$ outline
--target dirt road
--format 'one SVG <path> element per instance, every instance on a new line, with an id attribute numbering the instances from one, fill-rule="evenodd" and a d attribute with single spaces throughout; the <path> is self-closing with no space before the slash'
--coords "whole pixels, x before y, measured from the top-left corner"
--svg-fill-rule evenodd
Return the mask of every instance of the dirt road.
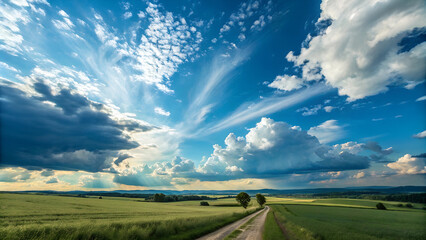
<path id="1" fill-rule="evenodd" d="M 200 240 L 222 240 L 227 236 L 254 217 L 257 217 L 249 225 L 245 227 L 236 239 L 241 239 L 262 240 L 262 232 L 264 223 L 266 219 L 266 216 L 269 210 L 268 205 L 264 209 L 259 212 L 256 212 L 246 217 L 224 227 L 216 231 L 197 239 Z"/>

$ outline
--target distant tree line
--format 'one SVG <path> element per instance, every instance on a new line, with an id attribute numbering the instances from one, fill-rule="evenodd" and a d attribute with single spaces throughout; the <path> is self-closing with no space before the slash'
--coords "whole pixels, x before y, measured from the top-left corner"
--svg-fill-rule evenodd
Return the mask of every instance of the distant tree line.
<path id="1" fill-rule="evenodd" d="M 396 194 L 383 194 L 379 192 L 368 192 L 360 191 L 362 192 L 350 191 L 352 192 L 347 192 L 325 193 L 318 193 L 310 195 L 297 195 L 299 197 L 326 198 L 342 198 L 365 199 L 376 200 L 389 201 L 407 202 L 418 203 L 426 203 L 426 193 L 418 193 Z M 296 195 L 293 195 L 294 198 Z"/>
<path id="2" fill-rule="evenodd" d="M 202 200 L 215 200 L 219 198 L 212 198 L 207 196 L 187 195 L 166 195 L 162 193 L 157 193 L 155 194 L 150 196 L 146 198 L 147 201 L 160 202 L 170 202 L 183 201 Z"/>
<path id="3" fill-rule="evenodd" d="M 89 196 L 97 196 L 102 195 L 100 196 L 117 197 L 136 198 L 146 198 L 151 196 L 151 194 L 135 194 L 127 193 L 109 192 L 103 192 L 101 193 L 97 192 L 92 192 L 94 193 L 87 192 L 89 193 L 75 195 L 67 194 L 58 194 L 61 196 L 71 196 L 84 197 L 82 198 Z"/>

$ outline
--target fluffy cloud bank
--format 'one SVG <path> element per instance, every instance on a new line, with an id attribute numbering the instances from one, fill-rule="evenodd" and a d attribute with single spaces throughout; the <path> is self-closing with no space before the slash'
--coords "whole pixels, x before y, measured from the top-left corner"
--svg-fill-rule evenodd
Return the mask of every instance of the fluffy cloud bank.
<path id="1" fill-rule="evenodd" d="M 426 154 L 424 154 L 417 156 L 413 156 L 409 154 L 406 154 L 395 162 L 387 164 L 388 167 L 395 170 L 400 174 L 425 174 L 426 172 Z"/>
<path id="2" fill-rule="evenodd" d="M 307 132 L 291 126 L 283 122 L 275 122 L 273 119 L 263 118 L 260 122 L 256 124 L 256 127 L 250 129 L 248 134 L 244 137 L 236 137 L 232 132 L 225 140 L 226 148 L 214 144 L 214 153 L 202 163 L 198 170 L 206 175 L 217 176 L 222 176 L 227 175 L 231 176 L 260 177 L 272 177 L 281 174 L 310 172 L 321 171 L 333 171 L 368 168 L 370 161 L 368 157 L 357 155 L 358 151 L 350 151 L 343 148 L 338 144 L 334 146 L 328 146 L 320 143 L 317 137 L 311 135 Z"/>
<path id="3" fill-rule="evenodd" d="M 2 80 L 0 90 L 2 94 L 0 101 L 2 108 L 0 114 L 2 138 L 1 145 L 1 166 L 20 166 L 30 169 L 34 168 L 38 169 L 43 168 L 69 170 L 82 170 L 92 172 L 100 171 L 109 166 L 120 150 L 125 149 L 131 149 L 140 145 L 136 142 L 131 140 L 129 136 L 130 132 L 147 131 L 153 127 L 140 121 L 115 114 L 106 106 L 89 100 L 85 97 L 68 89 L 62 89 L 55 93 L 48 85 L 41 82 L 36 82 L 31 86 L 16 84 Z"/>
<path id="4" fill-rule="evenodd" d="M 145 165 L 138 167 L 129 167 L 117 166 L 116 170 L 118 173 L 114 179 L 116 183 L 139 186 L 167 186 L 172 183 L 177 184 L 185 184 L 192 181 L 224 181 L 234 179 L 257 178 L 271 178 L 294 174 L 316 173 L 321 172 L 325 173 L 352 170 L 366 169 L 370 166 L 370 162 L 384 157 L 392 152 L 391 148 L 385 150 L 376 143 L 367 143 L 367 144 L 352 142 L 330 146 L 322 143 L 314 136 L 307 132 L 283 122 L 277 122 L 268 118 L 262 118 L 260 122 L 243 137 L 237 137 L 234 133 L 230 133 L 225 140 L 225 147 L 218 145 L 213 146 L 214 150 L 210 157 L 203 159 L 197 167 L 192 160 L 177 157 L 171 162 L 156 163 L 152 165 Z M 360 154 L 366 151 L 374 153 L 370 157 Z"/>
<path id="5" fill-rule="evenodd" d="M 426 8 L 423 0 L 403 1 L 396 0 L 384 1 L 352 1 L 324 0 L 321 5 L 321 15 L 317 22 L 318 35 L 308 35 L 305 46 L 301 50 L 299 56 L 291 52 L 287 55 L 287 60 L 293 63 L 302 70 L 303 79 L 286 75 L 278 77 L 268 86 L 288 91 L 300 88 L 304 84 L 309 81 L 317 81 L 324 78 L 327 83 L 338 89 L 340 95 L 347 95 L 349 100 L 359 99 L 386 91 L 390 85 L 402 85 L 407 88 L 411 88 L 425 80 L 426 70 L 426 43 L 420 40 L 426 26 Z"/>

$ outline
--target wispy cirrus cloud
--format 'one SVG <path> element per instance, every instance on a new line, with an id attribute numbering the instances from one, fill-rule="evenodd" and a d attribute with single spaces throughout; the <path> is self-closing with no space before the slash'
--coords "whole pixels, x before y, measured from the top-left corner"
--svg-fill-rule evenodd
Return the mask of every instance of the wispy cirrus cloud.
<path id="1" fill-rule="evenodd" d="M 295 105 L 307 100 L 312 97 L 324 94 L 331 90 L 328 86 L 323 85 L 319 84 L 320 85 L 315 85 L 286 96 L 280 97 L 268 97 L 261 100 L 255 103 L 250 102 L 244 103 L 227 117 L 212 125 L 199 132 L 205 134 L 212 133 L 241 124 L 250 120 L 264 116 Z"/>

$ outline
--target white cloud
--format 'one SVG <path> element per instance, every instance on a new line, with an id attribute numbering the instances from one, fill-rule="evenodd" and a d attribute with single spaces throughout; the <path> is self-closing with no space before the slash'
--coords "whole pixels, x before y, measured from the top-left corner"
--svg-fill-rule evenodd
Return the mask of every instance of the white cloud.
<path id="1" fill-rule="evenodd" d="M 325 29 L 322 29 L 319 35 L 313 37 L 309 35 L 307 39 L 308 47 L 301 49 L 300 55 L 296 56 L 291 52 L 286 58 L 302 68 L 304 80 L 319 80 L 324 76 L 325 80 L 332 86 L 338 88 L 340 95 L 347 95 L 349 101 L 359 99 L 386 91 L 390 85 L 398 84 L 411 88 L 423 81 L 426 70 L 426 64 L 422 64 L 426 56 L 426 42 L 421 43 L 406 51 L 401 51 L 400 41 L 414 30 L 424 28 L 426 24 L 426 9 L 422 0 L 404 1 L 395 0 L 387 1 L 348 1 L 331 0 L 321 2 L 321 16 L 317 21 L 318 26 L 324 25 L 325 21 L 331 20 L 331 25 Z"/>
<path id="2" fill-rule="evenodd" d="M 58 13 L 61 17 L 62 15 L 62 20 L 55 20 L 57 19 L 52 20 L 52 22 L 57 29 L 62 30 L 71 30 L 74 26 L 73 22 L 71 21 L 69 16 L 64 10 L 60 10 Z"/>
<path id="3" fill-rule="evenodd" d="M 334 109 L 336 108 L 332 106 L 324 106 L 324 110 L 327 112 L 330 112 Z"/>
<path id="4" fill-rule="evenodd" d="M 157 5 L 149 3 L 146 12 L 150 23 L 141 38 L 141 43 L 131 56 L 136 55 L 136 62 L 132 63 L 132 67 L 141 74 L 133 74 L 133 80 L 142 81 L 148 84 L 154 84 L 160 90 L 167 93 L 174 92 L 169 88 L 170 82 L 170 77 L 176 72 L 179 65 L 187 61 L 189 57 L 195 54 L 202 39 L 201 32 L 191 34 L 190 29 L 183 18 L 178 19 L 169 12 L 162 13 Z"/>
<path id="5" fill-rule="evenodd" d="M 18 6 L 25 7 L 29 6 L 28 2 L 25 0 L 11 0 L 10 2 Z"/>
<path id="6" fill-rule="evenodd" d="M 304 86 L 303 79 L 301 79 L 295 76 L 284 75 L 282 76 L 277 76 L 273 82 L 268 85 L 268 86 L 272 88 L 276 88 L 280 90 L 286 91 L 290 91 L 298 89 Z"/>
<path id="7" fill-rule="evenodd" d="M 414 135 L 413 137 L 416 138 L 426 138 L 426 130 L 424 131 L 423 131 L 419 133 Z"/>
<path id="8" fill-rule="evenodd" d="M 61 10 L 57 13 L 60 15 L 64 17 L 65 19 L 65 17 L 68 18 L 69 18 L 69 15 L 63 10 Z"/>
<path id="9" fill-rule="evenodd" d="M 395 170 L 400 174 L 422 174 L 426 173 L 425 158 L 423 157 L 418 157 L 412 156 L 409 154 L 407 154 L 402 157 L 398 159 L 398 161 L 391 163 L 387 164 L 388 167 Z"/>
<path id="10" fill-rule="evenodd" d="M 227 171 L 234 172 L 243 172 L 243 169 L 240 168 L 236 166 L 228 166 L 224 169 Z"/>
<path id="11" fill-rule="evenodd" d="M 265 20 L 265 18 L 262 14 L 257 20 L 253 22 L 253 24 L 250 29 L 253 30 L 259 31 L 262 30 L 266 23 Z"/>
<path id="12" fill-rule="evenodd" d="M 143 11 L 139 11 L 138 16 L 140 18 L 145 18 L 146 16 L 146 15 Z"/>
<path id="13" fill-rule="evenodd" d="M 426 100 L 426 96 L 424 96 L 417 98 L 416 101 L 422 101 Z"/>
<path id="14" fill-rule="evenodd" d="M 365 173 L 361 171 L 359 172 L 352 177 L 358 179 L 365 177 Z"/>
<path id="15" fill-rule="evenodd" d="M 155 113 L 159 114 L 160 115 L 166 116 L 170 116 L 170 112 L 166 111 L 160 107 L 155 107 Z"/>
<path id="16" fill-rule="evenodd" d="M 1 62 L 0 60 L 0 67 L 6 69 L 7 69 L 14 72 L 19 72 L 17 69 L 11 66 L 4 62 Z"/>
<path id="17" fill-rule="evenodd" d="M 244 41 L 246 38 L 246 36 L 242 33 L 241 32 L 238 36 L 238 38 L 240 41 Z"/>
<path id="18" fill-rule="evenodd" d="M 224 26 L 220 29 L 220 33 L 226 32 L 230 30 L 230 26 L 225 24 L 226 25 L 222 25 Z"/>
<path id="19" fill-rule="evenodd" d="M 322 109 L 322 105 L 320 104 L 317 105 L 309 107 L 311 108 L 305 107 L 301 108 L 296 110 L 296 112 L 302 112 L 303 117 L 304 116 L 308 116 L 315 115 L 319 112 L 318 111 Z"/>
<path id="20" fill-rule="evenodd" d="M 328 120 L 317 126 L 313 127 L 311 127 L 308 131 L 309 134 L 317 137 L 321 143 L 327 143 L 335 141 L 340 139 L 343 137 L 344 133 L 343 127 L 339 125 L 338 124 L 337 120 Z"/>
<path id="21" fill-rule="evenodd" d="M 132 17 L 133 16 L 132 12 L 125 12 L 123 16 L 124 19 L 128 19 Z"/>
<path id="22" fill-rule="evenodd" d="M 29 15 L 25 8 L 21 8 L 17 9 L 9 5 L 0 5 L 0 16 L 2 16 L 0 19 L 0 50 L 3 50 L 13 55 L 17 55 L 18 53 L 22 53 L 23 49 L 22 47 L 23 37 L 20 32 L 19 24 L 28 24 L 31 20 Z"/>
<path id="23" fill-rule="evenodd" d="M 222 147 L 218 145 L 213 146 L 214 150 L 210 157 L 203 159 L 197 171 L 205 177 L 210 178 L 225 179 L 231 177 L 249 177 L 254 176 L 270 177 L 276 174 L 282 174 L 299 172 L 362 169 L 368 167 L 370 161 L 368 157 L 356 155 L 364 149 L 361 144 L 353 143 L 331 146 L 321 144 L 316 137 L 311 135 L 307 132 L 282 122 L 276 122 L 271 119 L 263 118 L 254 128 L 251 128 L 245 137 L 237 137 L 234 133 L 230 133 L 225 140 L 226 147 Z"/>

